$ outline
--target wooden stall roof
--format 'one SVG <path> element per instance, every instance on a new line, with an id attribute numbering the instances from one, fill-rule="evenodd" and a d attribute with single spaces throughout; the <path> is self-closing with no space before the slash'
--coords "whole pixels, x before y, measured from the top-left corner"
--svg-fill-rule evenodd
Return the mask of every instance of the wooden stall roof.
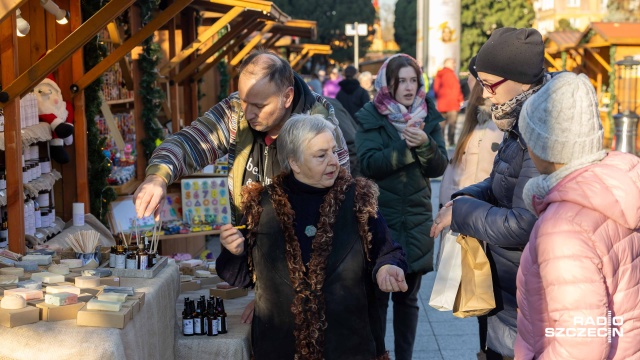
<path id="1" fill-rule="evenodd" d="M 299 53 L 291 62 L 291 66 L 295 71 L 299 71 L 306 61 L 311 57 L 315 55 L 330 55 L 332 52 L 330 45 L 304 43 L 306 44 L 293 44 L 289 46 L 292 51 Z"/>
<path id="2" fill-rule="evenodd" d="M 223 14 L 228 12 L 235 7 L 241 7 L 250 10 L 262 12 L 267 17 L 277 22 L 284 23 L 291 20 L 289 16 L 280 10 L 276 5 L 269 1 L 255 0 L 196 0 L 192 2 L 191 6 L 201 11 Z"/>
<path id="3" fill-rule="evenodd" d="M 570 30 L 566 31 L 556 31 L 547 33 L 545 40 L 545 47 L 547 51 L 552 54 L 574 48 L 577 46 L 582 36 L 582 32 L 575 30 Z"/>
<path id="4" fill-rule="evenodd" d="M 287 36 L 292 36 L 314 40 L 318 39 L 317 38 L 317 25 L 316 21 L 294 19 L 288 21 L 283 24 L 277 24 L 272 28 L 270 32 L 274 35 Z"/>
<path id="5" fill-rule="evenodd" d="M 597 37 L 589 41 L 586 45 L 594 47 L 597 46 L 622 45 L 640 45 L 640 23 L 594 22 L 581 34 L 581 40 L 586 38 L 591 31 L 593 31 Z"/>

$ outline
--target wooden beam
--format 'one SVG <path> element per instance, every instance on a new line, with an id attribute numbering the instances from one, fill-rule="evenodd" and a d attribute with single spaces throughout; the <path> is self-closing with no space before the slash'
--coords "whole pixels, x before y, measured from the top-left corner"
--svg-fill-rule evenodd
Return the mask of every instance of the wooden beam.
<path id="1" fill-rule="evenodd" d="M 250 25 L 242 35 L 240 35 L 219 54 L 212 62 L 208 63 L 198 70 L 198 74 L 194 75 L 193 80 L 195 81 L 199 80 L 202 76 L 225 57 L 233 51 L 239 47 L 248 36 L 259 28 L 263 24 L 259 22 L 255 22 L 254 24 Z"/>
<path id="2" fill-rule="evenodd" d="M 586 50 L 590 52 L 597 61 L 604 67 L 607 72 L 611 72 L 611 66 L 597 53 L 590 48 L 589 47 L 585 47 Z"/>
<path id="3" fill-rule="evenodd" d="M 50 52 L 32 66 L 9 85 L 4 90 L 8 95 L 10 99 L 23 95 L 29 91 L 50 73 L 54 70 L 73 53 L 93 38 L 93 36 L 97 33 L 122 12 L 132 4 L 135 0 L 113 0 L 109 2 L 93 16 L 85 22 L 75 31 L 62 41 Z"/>
<path id="4" fill-rule="evenodd" d="M 297 72 L 299 72 L 304 65 L 313 54 L 313 53 L 314 52 L 310 51 L 305 54 L 304 55 L 302 59 L 301 59 L 294 67 L 292 63 L 292 69 Z"/>
<path id="5" fill-rule="evenodd" d="M 555 63 L 555 59 L 551 56 L 545 51 L 544 54 L 545 59 L 547 60 L 556 71 L 560 71 L 561 69 L 558 68 Z"/>
<path id="6" fill-rule="evenodd" d="M 133 80 L 130 69 L 130 66 L 127 60 L 126 55 L 119 60 L 119 63 L 122 73 L 123 80 L 128 91 L 132 91 L 134 87 L 133 84 Z M 107 29 L 109 33 L 109 36 L 113 43 L 115 47 L 121 46 L 122 42 L 122 36 L 119 30 L 114 21 L 107 24 Z"/>
<path id="7" fill-rule="evenodd" d="M 134 57 L 131 63 L 132 74 L 134 81 L 134 95 L 133 120 L 135 125 L 136 147 L 136 179 L 142 181 L 145 177 L 145 171 L 147 164 L 147 157 L 144 152 L 143 141 L 147 136 L 144 127 L 144 122 L 142 118 L 142 111 L 144 106 L 139 91 L 141 79 L 141 74 L 139 66 L 139 61 Z M 129 10 L 129 21 L 131 32 L 130 40 L 138 35 L 144 28 L 142 28 L 141 11 L 139 7 L 135 6 Z M 141 40 L 135 44 L 140 44 Z"/>
<path id="8" fill-rule="evenodd" d="M 169 72 L 172 69 L 190 55 L 212 37 L 216 35 L 219 31 L 233 20 L 245 10 L 243 7 L 234 7 L 217 21 L 210 27 L 197 37 L 197 39 L 187 46 L 174 57 L 160 69 L 160 74 L 166 76 Z"/>
<path id="9" fill-rule="evenodd" d="M 94 121 L 94 119 L 87 120 L 85 116 L 85 104 L 84 91 L 81 91 L 73 97 L 74 109 L 74 144 L 76 156 L 76 190 L 77 202 L 84 203 L 86 213 L 90 213 L 90 201 L 89 188 L 88 169 L 89 165 L 88 160 L 88 140 L 87 136 L 88 130 L 88 121 Z M 80 79 L 84 74 L 84 61 L 82 47 L 71 56 L 72 68 L 72 81 L 74 82 Z M 70 5 L 69 10 L 71 14 L 79 14 L 77 15 L 71 15 L 70 23 L 72 31 L 76 31 L 82 24 L 81 9 L 81 4 L 77 1 L 70 1 Z"/>
<path id="10" fill-rule="evenodd" d="M 290 63 L 291 67 L 294 68 L 306 54 L 308 51 L 308 49 L 304 48 L 298 54 Z"/>
<path id="11" fill-rule="evenodd" d="M 183 108 L 183 118 L 184 122 L 183 125 L 187 126 L 198 117 L 197 83 L 193 82 L 188 82 L 183 84 L 182 88 L 183 94 L 182 98 Z M 190 7 L 181 13 L 181 18 L 180 20 L 182 32 L 182 44 L 185 46 L 192 43 L 197 38 L 197 30 L 195 22 L 196 13 L 194 8 Z M 184 65 L 188 65 L 195 57 L 192 53 L 185 61 Z"/>
<path id="12" fill-rule="evenodd" d="M 3 0 L 5 1 L 0 1 L 0 22 L 4 21 L 6 17 L 10 15 L 14 12 L 25 3 L 28 1 L 26 0 Z"/>
<path id="13" fill-rule="evenodd" d="M 274 22 L 269 22 L 255 37 L 251 39 L 247 45 L 231 60 L 230 65 L 237 66 L 248 53 L 262 40 L 264 35 L 269 32 L 274 25 Z"/>
<path id="14" fill-rule="evenodd" d="M 113 51 L 98 64 L 90 70 L 76 83 L 77 89 L 84 89 L 100 76 L 117 61 L 123 57 L 148 37 L 153 35 L 153 33 L 187 6 L 192 0 L 177 0 L 176 2 L 165 9 L 146 25 Z"/>
<path id="15" fill-rule="evenodd" d="M 179 89 L 177 84 L 171 84 L 167 81 L 168 91 L 168 96 L 171 113 L 170 118 L 172 122 L 172 134 L 180 130 L 180 126 L 179 95 Z M 176 55 L 177 44 L 176 43 L 176 38 L 177 20 L 175 16 L 168 22 L 169 46 L 169 57 L 172 58 Z M 170 72 L 170 75 L 175 75 L 175 69 Z"/>
<path id="16" fill-rule="evenodd" d="M 228 32 L 220 38 L 215 41 L 207 50 L 202 53 L 185 67 L 176 75 L 170 78 L 175 83 L 180 83 L 192 74 L 200 65 L 213 56 L 245 29 L 241 26 L 235 26 L 232 30 Z M 251 24 L 256 17 L 251 17 L 242 22 Z"/>
<path id="17" fill-rule="evenodd" d="M 262 46 L 268 49 L 269 48 L 273 47 L 277 42 L 279 40 L 282 38 L 282 34 L 272 34 L 272 36 L 264 42 Z"/>
<path id="18" fill-rule="evenodd" d="M 24 215 L 24 199 L 22 169 L 22 147 L 20 117 L 20 97 L 12 97 L 4 108 L 5 126 L 4 136 L 5 140 L 5 158 L 7 191 L 7 209 L 9 225 L 8 231 L 10 251 L 25 254 Z M 10 15 L 0 25 L 0 71 L 3 82 L 11 83 L 18 75 L 18 56 L 16 52 L 18 48 L 16 29 L 16 15 Z"/>

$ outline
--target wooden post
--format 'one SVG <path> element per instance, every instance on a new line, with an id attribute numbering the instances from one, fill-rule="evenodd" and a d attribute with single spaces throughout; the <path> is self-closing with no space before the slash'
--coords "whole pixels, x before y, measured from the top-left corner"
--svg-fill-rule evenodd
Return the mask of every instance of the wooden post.
<path id="1" fill-rule="evenodd" d="M 10 250 L 21 254 L 25 253 L 24 216 L 24 199 L 22 169 L 22 150 L 20 116 L 20 97 L 14 97 L 4 106 L 5 128 L 5 154 L 7 190 L 7 209 L 9 224 L 8 234 Z M 10 15 L 0 25 L 0 61 L 2 65 L 0 69 L 3 83 L 8 84 L 14 81 L 18 76 L 18 64 L 16 24 L 16 15 Z"/>
<path id="2" fill-rule="evenodd" d="M 146 137 L 142 115 L 142 110 L 143 106 L 142 99 L 139 92 L 141 77 L 138 60 L 137 58 L 133 58 L 131 64 L 131 68 L 134 85 L 134 115 L 136 139 L 136 150 L 137 154 L 136 161 L 136 176 L 137 180 L 143 180 L 145 175 L 145 170 L 147 163 L 146 155 L 144 153 L 142 140 Z M 132 6 L 129 11 L 129 17 L 131 32 L 132 37 L 142 28 L 140 7 L 136 6 Z"/>
<path id="3" fill-rule="evenodd" d="M 87 137 L 88 125 L 87 121 L 94 121 L 94 119 L 86 119 L 85 114 L 85 107 L 84 90 L 80 90 L 73 99 L 75 122 L 74 141 L 76 170 L 76 198 L 78 202 L 84 203 L 86 213 L 90 213 L 90 203 L 88 171 L 88 146 Z M 74 82 L 79 80 L 84 74 L 83 48 L 79 48 L 71 57 L 71 77 Z M 71 15 L 70 22 L 71 31 L 77 30 L 82 23 L 81 10 L 81 5 L 79 1 L 70 1 L 69 11 Z"/>
<path id="4" fill-rule="evenodd" d="M 184 125 L 190 125 L 198 116 L 197 84 L 193 81 L 189 81 L 183 84 L 183 103 L 185 104 L 184 109 Z M 197 30 L 195 24 L 195 12 L 193 8 L 189 8 L 181 13 L 182 41 L 183 47 L 190 45 L 195 39 Z M 195 57 L 192 53 L 188 58 L 183 61 L 180 66 L 187 66 Z"/>
<path id="5" fill-rule="evenodd" d="M 167 95 L 169 98 L 169 102 L 171 110 L 172 133 L 175 133 L 179 131 L 181 127 L 180 120 L 180 113 L 178 95 L 179 97 L 179 89 L 178 84 L 169 82 L 169 90 Z M 176 38 L 177 22 L 175 17 L 169 21 L 168 25 L 169 47 L 169 56 L 172 60 L 176 55 Z M 170 77 L 175 76 L 176 71 L 174 67 L 169 74 Z"/>

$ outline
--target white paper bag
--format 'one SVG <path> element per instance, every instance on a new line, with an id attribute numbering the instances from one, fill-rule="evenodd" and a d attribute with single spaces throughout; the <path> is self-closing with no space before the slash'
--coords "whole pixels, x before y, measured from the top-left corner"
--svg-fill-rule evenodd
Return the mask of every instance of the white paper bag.
<path id="1" fill-rule="evenodd" d="M 457 234 L 450 231 L 444 237 L 441 241 L 440 246 L 442 250 L 442 255 L 438 263 L 438 268 L 432 293 L 429 301 L 429 305 L 438 310 L 443 311 L 452 311 L 460 283 L 462 274 L 461 267 L 461 246 L 456 242 Z"/>

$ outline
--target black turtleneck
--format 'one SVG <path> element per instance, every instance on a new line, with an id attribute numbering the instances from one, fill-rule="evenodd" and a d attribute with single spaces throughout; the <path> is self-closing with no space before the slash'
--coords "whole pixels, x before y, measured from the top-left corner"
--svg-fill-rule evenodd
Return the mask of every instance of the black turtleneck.
<path id="1" fill-rule="evenodd" d="M 294 226 L 295 234 L 299 241 L 303 263 L 307 265 L 311 257 L 313 235 L 308 237 L 305 231 L 306 227 L 311 225 L 317 229 L 320 218 L 320 208 L 324 200 L 324 196 L 329 192 L 331 188 L 317 188 L 303 183 L 296 179 L 292 173 L 284 178 L 283 189 L 286 194 L 288 199 L 295 214 Z"/>

